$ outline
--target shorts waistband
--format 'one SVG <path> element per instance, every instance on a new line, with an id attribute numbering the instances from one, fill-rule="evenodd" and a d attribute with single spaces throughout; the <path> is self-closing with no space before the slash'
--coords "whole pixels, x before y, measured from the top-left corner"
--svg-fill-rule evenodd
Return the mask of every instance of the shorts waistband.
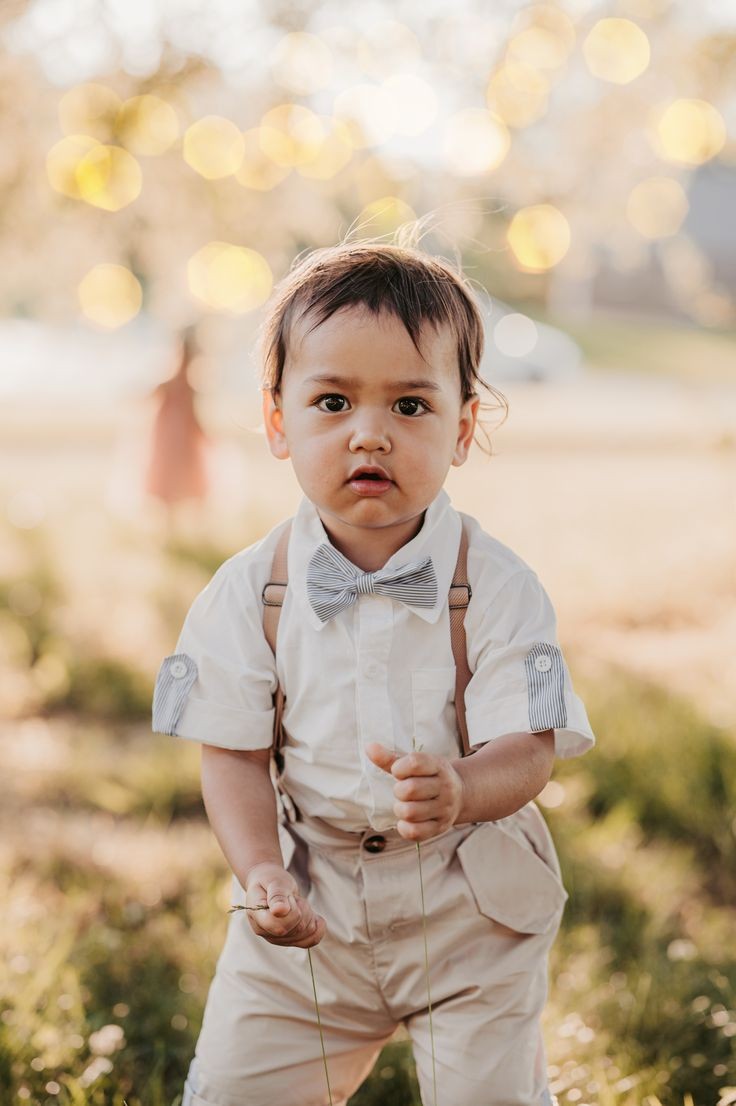
<path id="1" fill-rule="evenodd" d="M 397 828 L 377 830 L 369 826 L 362 830 L 350 831 L 339 828 L 322 819 L 304 815 L 300 812 L 296 820 L 286 819 L 282 822 L 288 832 L 304 841 L 311 847 L 348 852 L 379 853 L 384 854 L 404 850 L 415 850 L 415 842 L 401 836 Z M 462 830 L 467 831 L 468 826 L 455 826 L 423 842 L 422 847 L 428 847 L 457 835 Z"/>

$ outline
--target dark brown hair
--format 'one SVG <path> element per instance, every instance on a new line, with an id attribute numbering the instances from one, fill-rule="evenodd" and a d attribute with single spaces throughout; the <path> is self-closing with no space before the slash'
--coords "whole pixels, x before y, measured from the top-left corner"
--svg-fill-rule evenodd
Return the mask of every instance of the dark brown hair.
<path id="1" fill-rule="evenodd" d="M 279 395 L 288 349 L 289 334 L 295 322 L 309 316 L 315 317 L 309 331 L 315 329 L 341 308 L 363 306 L 376 315 L 385 310 L 401 320 L 421 356 L 420 337 L 423 324 L 450 327 L 456 339 L 462 402 L 477 394 L 480 388 L 487 389 L 497 402 L 481 406 L 509 411 L 505 398 L 482 379 L 479 369 L 484 347 L 484 328 L 483 319 L 471 288 L 462 273 L 446 260 L 429 254 L 415 247 L 372 240 L 346 242 L 333 246 L 316 249 L 297 261 L 276 288 L 261 330 L 262 387 Z"/>

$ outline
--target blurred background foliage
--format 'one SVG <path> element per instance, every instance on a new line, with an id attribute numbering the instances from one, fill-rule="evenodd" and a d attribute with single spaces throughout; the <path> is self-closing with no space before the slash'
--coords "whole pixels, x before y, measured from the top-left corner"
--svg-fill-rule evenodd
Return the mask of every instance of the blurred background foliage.
<path id="1" fill-rule="evenodd" d="M 448 480 L 454 501 L 538 569 L 559 611 L 561 639 L 599 741 L 587 757 L 559 764 L 540 801 L 557 842 L 570 899 L 553 957 L 546 1024 L 550 1085 L 563 1106 L 729 1106 L 736 1101 L 735 785 L 736 287 L 736 17 L 720 0 L 567 0 L 563 3 L 370 4 L 175 0 L 8 0 L 0 6 L 0 250 L 0 495 L 0 658 L 4 675 L 0 740 L 0 1103 L 16 1106 L 177 1106 L 226 922 L 230 881 L 201 807 L 198 748 L 150 732 L 150 698 L 159 658 L 172 650 L 186 609 L 220 563 L 293 510 L 299 494 L 286 468 L 269 461 L 258 433 L 255 341 L 267 296 L 299 252 L 353 236 L 406 234 L 418 219 L 424 247 L 459 259 L 479 294 L 486 319 L 485 376 L 510 396 L 511 420 L 495 433 L 492 463 L 476 458 Z M 174 470 L 207 439 L 196 491 L 150 481 L 160 409 L 188 327 L 197 337 L 186 371 L 191 435 L 168 453 Z M 350 1106 L 419 1106 L 409 1044 L 397 1034 Z"/>

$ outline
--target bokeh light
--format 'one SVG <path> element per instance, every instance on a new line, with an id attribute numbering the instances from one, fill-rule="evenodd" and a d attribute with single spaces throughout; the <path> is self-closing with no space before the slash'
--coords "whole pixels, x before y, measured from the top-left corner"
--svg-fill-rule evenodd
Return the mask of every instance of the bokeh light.
<path id="1" fill-rule="evenodd" d="M 105 329 L 116 329 L 127 323 L 138 314 L 142 303 L 142 290 L 139 282 L 130 270 L 120 264 L 101 263 L 94 266 L 85 276 L 78 285 L 78 298 L 82 313 L 88 320 Z"/>
<path id="2" fill-rule="evenodd" d="M 451 117 L 445 128 L 443 149 L 446 165 L 451 172 L 461 176 L 469 176 L 490 172 L 499 166 L 506 156 L 510 146 L 510 135 L 504 121 L 482 108 L 470 108 L 457 113 Z"/>
<path id="3" fill-rule="evenodd" d="M 75 173 L 80 198 L 92 205 L 108 211 L 115 212 L 132 203 L 140 194 L 142 186 L 142 175 L 139 164 L 129 152 L 121 147 L 96 144 L 78 162 Z"/>
<path id="4" fill-rule="evenodd" d="M 487 104 L 490 111 L 505 122 L 508 126 L 519 128 L 527 126 L 543 116 L 547 108 L 550 83 L 546 75 L 527 63 L 508 59 L 491 76 L 487 89 Z"/>
<path id="5" fill-rule="evenodd" d="M 83 134 L 74 134 L 62 139 L 49 150 L 46 159 L 46 170 L 48 179 L 53 189 L 64 195 L 77 199 L 81 198 L 77 169 L 83 158 L 95 147 L 99 145 L 97 139 Z"/>
<path id="6" fill-rule="evenodd" d="M 650 61 L 650 45 L 646 34 L 637 24 L 628 19 L 614 18 L 603 18 L 596 23 L 584 41 L 582 49 L 587 66 L 593 75 L 603 80 L 618 84 L 629 84 L 646 70 Z"/>
<path id="7" fill-rule="evenodd" d="M 319 117 L 309 109 L 301 105 L 288 103 L 273 108 L 266 112 L 261 120 L 260 133 L 260 144 L 263 151 L 270 159 L 278 165 L 290 168 L 303 164 L 308 164 L 316 159 L 325 141 L 325 129 Z"/>
<path id="8" fill-rule="evenodd" d="M 667 177 L 654 177 L 641 182 L 630 192 L 626 208 L 627 217 L 636 230 L 646 238 L 653 239 L 668 237 L 678 232 L 687 214 L 689 205 L 686 193 L 678 181 Z"/>
<path id="9" fill-rule="evenodd" d="M 523 9 L 515 18 L 507 50 L 507 60 L 541 69 L 556 70 L 564 66 L 574 46 L 576 37 L 573 23 L 567 14 L 552 4 L 533 4 Z"/>
<path id="10" fill-rule="evenodd" d="M 220 179 L 233 174 L 237 171 L 242 161 L 244 150 L 243 136 L 235 124 L 229 119 L 215 115 L 208 115 L 194 123 L 186 130 L 183 141 L 183 156 L 188 165 L 205 178 L 211 180 Z"/>
<path id="11" fill-rule="evenodd" d="M 544 272 L 559 263 L 568 251 L 571 239 L 570 227 L 566 218 L 557 208 L 549 204 L 539 204 L 520 209 L 512 218 L 507 234 L 507 240 L 519 265 L 526 271 L 535 272 Z"/>
<path id="12" fill-rule="evenodd" d="M 271 190 L 289 175 L 290 170 L 289 166 L 279 165 L 264 151 L 261 141 L 261 129 L 257 127 L 245 131 L 243 135 L 243 159 L 235 174 L 235 178 L 242 186 L 258 191 L 265 192 Z"/>
<path id="13" fill-rule="evenodd" d="M 270 294 L 273 284 L 271 269 L 263 256 L 255 250 L 219 241 L 213 241 L 200 249 L 190 258 L 187 268 L 189 286 L 193 295 L 210 308 L 235 314 L 244 314 L 262 305 Z"/>
<path id="14" fill-rule="evenodd" d="M 353 152 L 350 129 L 348 125 L 341 120 L 330 117 L 321 117 L 324 130 L 324 137 L 313 158 L 298 165 L 297 172 L 302 176 L 309 179 L 327 180 L 332 178 L 350 162 Z"/>
<path id="15" fill-rule="evenodd" d="M 274 78 L 283 88 L 296 95 L 309 95 L 330 84 L 332 77 L 333 61 L 332 52 L 324 40 L 313 34 L 304 32 L 293 32 L 284 36 L 276 46 L 271 56 L 271 65 Z"/>
<path id="16" fill-rule="evenodd" d="M 662 155 L 670 161 L 694 165 L 700 165 L 715 157 L 724 147 L 726 139 L 726 127 L 722 116 L 712 104 L 704 100 L 682 98 L 674 101 L 661 113 L 656 126 L 656 134 Z"/>
<path id="17" fill-rule="evenodd" d="M 63 131 L 66 135 L 84 134 L 105 142 L 113 136 L 115 123 L 121 106 L 121 98 L 116 92 L 107 86 L 96 83 L 85 83 L 73 87 L 61 96 L 58 107 L 59 120 Z"/>
<path id="18" fill-rule="evenodd" d="M 120 139 L 132 153 L 144 156 L 153 156 L 162 154 L 174 144 L 179 136 L 180 130 L 177 112 L 172 105 L 158 96 L 145 94 L 129 98 L 122 104 L 118 115 L 117 128 Z"/>
<path id="19" fill-rule="evenodd" d="M 535 347 L 538 341 L 538 330 L 535 322 L 527 316 L 516 312 L 512 312 L 504 316 L 498 321 L 493 329 L 493 341 L 500 352 L 509 357 L 523 357 L 529 354 Z"/>

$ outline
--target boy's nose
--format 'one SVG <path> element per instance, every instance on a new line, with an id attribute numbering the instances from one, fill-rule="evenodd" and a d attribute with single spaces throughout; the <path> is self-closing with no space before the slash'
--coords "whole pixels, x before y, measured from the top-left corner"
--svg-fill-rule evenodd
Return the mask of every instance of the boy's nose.
<path id="1" fill-rule="evenodd" d="M 362 451 L 371 452 L 375 451 L 390 452 L 391 446 L 388 436 L 383 429 L 375 425 L 362 425 L 354 428 L 350 438 L 349 448 L 353 452 Z"/>

